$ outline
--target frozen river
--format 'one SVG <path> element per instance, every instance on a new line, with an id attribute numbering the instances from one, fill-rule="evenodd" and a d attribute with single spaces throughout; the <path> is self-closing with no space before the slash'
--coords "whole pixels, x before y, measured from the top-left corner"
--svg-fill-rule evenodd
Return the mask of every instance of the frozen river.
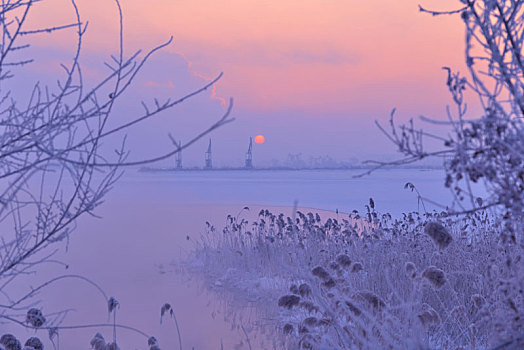
<path id="1" fill-rule="evenodd" d="M 442 187 L 444 172 L 432 170 L 397 170 L 379 171 L 363 178 L 352 178 L 359 171 L 337 170 L 280 171 L 222 171 L 140 172 L 130 169 L 96 212 L 103 218 L 84 217 L 78 223 L 78 229 L 72 234 L 66 253 L 62 248 L 56 257 L 70 266 L 67 270 L 60 266 L 46 266 L 42 272 L 31 278 L 31 286 L 59 274 L 79 274 L 95 281 L 109 294 L 119 300 L 121 306 L 117 314 L 121 323 L 136 327 L 159 338 L 162 349 L 178 349 L 178 341 L 173 322 L 159 323 L 161 305 L 166 302 L 173 304 L 180 326 L 184 349 L 220 349 L 222 342 L 225 349 L 248 349 L 243 333 L 237 328 L 232 329 L 225 308 L 198 284 L 172 273 L 171 261 L 182 256 L 193 247 L 194 242 L 205 228 L 205 222 L 209 221 L 219 228 L 228 214 L 236 214 L 245 206 L 252 207 L 251 212 L 244 215 L 254 217 L 261 206 L 276 211 L 292 206 L 295 200 L 301 208 L 313 208 L 344 213 L 356 209 L 364 212 L 364 206 L 372 196 L 379 211 L 396 214 L 417 209 L 417 195 L 403 188 L 406 182 L 413 182 L 422 195 L 442 203 L 450 202 L 449 192 Z M 58 309 L 72 309 L 63 325 L 107 322 L 107 307 L 94 288 L 78 280 L 58 282 L 41 295 L 44 312 L 51 312 Z M 96 329 L 61 331 L 60 342 L 63 349 L 87 349 Z M 146 340 L 120 329 L 117 335 L 121 349 L 147 349 Z M 34 333 L 19 328 L 0 324 L 0 328 L 16 331 L 20 338 L 26 338 Z M 102 329 L 106 339 L 111 339 L 112 329 Z M 244 319 L 246 326 L 252 320 Z"/>

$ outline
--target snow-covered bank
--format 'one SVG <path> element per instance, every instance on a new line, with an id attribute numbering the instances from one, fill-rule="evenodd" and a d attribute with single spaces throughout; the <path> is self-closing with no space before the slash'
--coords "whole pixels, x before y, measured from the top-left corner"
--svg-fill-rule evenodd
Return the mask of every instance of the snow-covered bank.
<path id="1" fill-rule="evenodd" d="M 337 220 L 323 219 L 314 214 L 298 212 L 295 218 L 263 210 L 254 223 L 240 217 L 228 216 L 228 225 L 221 231 L 212 227 L 203 235 L 188 264 L 191 270 L 203 276 L 208 286 L 229 303 L 254 307 L 262 319 L 278 330 L 279 348 L 327 349 L 374 348 L 490 348 L 510 341 L 510 347 L 523 341 L 524 326 L 521 318 L 524 313 L 522 246 L 501 244 L 499 237 L 501 228 L 484 214 L 477 213 L 467 218 L 458 220 L 436 214 L 411 214 L 400 220 L 393 220 L 387 215 L 381 215 L 370 209 L 371 222 L 366 212 L 363 217 L 344 215 Z"/>

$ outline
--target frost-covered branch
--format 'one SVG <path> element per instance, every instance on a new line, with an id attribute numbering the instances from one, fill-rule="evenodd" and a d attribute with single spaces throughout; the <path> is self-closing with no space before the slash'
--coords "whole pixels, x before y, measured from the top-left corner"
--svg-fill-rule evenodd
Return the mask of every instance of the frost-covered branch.
<path id="1" fill-rule="evenodd" d="M 212 87 L 221 78 L 222 74 L 185 96 L 155 102 L 154 108 L 145 105 L 145 112 L 139 112 L 128 121 L 116 126 L 109 124 L 116 106 L 121 100 L 123 94 L 132 87 L 136 77 L 155 53 L 171 44 L 173 37 L 145 52 L 137 51 L 129 55 L 124 49 L 124 33 L 122 9 L 119 0 L 113 0 L 118 11 L 119 41 L 117 52 L 105 64 L 109 71 L 104 77 L 90 86 L 85 82 L 80 61 L 87 25 L 82 19 L 75 0 L 70 0 L 75 16 L 71 23 L 39 28 L 28 28 L 28 19 L 33 11 L 38 11 L 34 5 L 44 0 L 2 0 L 0 4 L 0 223 L 2 230 L 0 237 L 0 319 L 15 320 L 20 308 L 30 308 L 35 293 L 58 279 L 52 279 L 24 295 L 11 295 L 10 287 L 16 279 L 36 270 L 43 263 L 50 262 L 57 243 L 68 240 L 79 218 L 86 214 L 93 215 L 122 173 L 122 167 L 153 162 L 170 157 L 219 127 L 231 122 L 232 99 L 224 114 L 214 123 L 184 144 L 177 144 L 173 149 L 159 151 L 157 156 L 130 162 L 124 136 L 120 147 L 110 154 L 102 149 L 102 142 L 111 140 L 147 119 L 165 114 L 176 106 Z M 24 88 L 29 97 L 24 101 L 14 96 L 11 86 L 17 79 L 17 71 L 34 60 L 23 56 L 33 36 L 73 30 L 76 39 L 73 60 L 61 65 L 64 75 L 55 86 L 45 86 L 40 83 Z"/>
<path id="2" fill-rule="evenodd" d="M 487 0 L 463 0 L 461 9 L 449 11 L 432 11 L 420 6 L 420 11 L 434 15 L 460 15 L 465 27 L 465 59 L 469 74 L 467 78 L 447 67 L 442 67 L 447 73 L 446 83 L 455 107 L 446 107 L 446 122 L 436 122 L 449 126 L 449 134 L 445 137 L 416 129 L 412 120 L 406 125 L 396 126 L 391 115 L 389 131 L 379 124 L 379 127 L 405 157 L 400 163 L 412 162 L 429 157 L 443 157 L 446 174 L 445 184 L 452 192 L 459 207 L 457 211 L 468 212 L 491 206 L 497 206 L 504 217 L 514 219 L 509 227 L 508 238 L 515 242 L 522 228 L 521 224 L 524 212 L 524 69 L 522 58 L 524 39 L 524 5 L 523 1 Z M 470 116 L 464 96 L 465 89 L 473 90 L 483 108 L 482 114 Z M 423 149 L 423 141 L 429 137 L 443 142 L 443 148 L 431 151 Z M 475 187 L 479 181 L 488 189 L 488 196 L 484 198 L 476 194 Z M 428 118 L 421 118 L 426 122 L 436 123 Z"/>

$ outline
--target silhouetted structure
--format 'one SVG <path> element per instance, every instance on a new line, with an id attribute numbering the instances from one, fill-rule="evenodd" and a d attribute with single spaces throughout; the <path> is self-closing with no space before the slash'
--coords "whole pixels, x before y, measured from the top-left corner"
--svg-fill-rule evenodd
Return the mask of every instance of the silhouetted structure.
<path id="1" fill-rule="evenodd" d="M 253 168 L 252 159 L 252 139 L 250 136 L 250 141 L 248 150 L 246 154 L 245 165 L 246 168 Z"/>
<path id="2" fill-rule="evenodd" d="M 212 159 L 211 142 L 211 138 L 209 141 L 209 144 L 207 152 L 205 154 L 205 169 L 211 169 L 212 167 Z"/>
<path id="3" fill-rule="evenodd" d="M 182 154 L 181 149 L 177 154 L 176 152 L 176 156 L 175 160 L 176 164 L 176 169 L 182 169 Z"/>

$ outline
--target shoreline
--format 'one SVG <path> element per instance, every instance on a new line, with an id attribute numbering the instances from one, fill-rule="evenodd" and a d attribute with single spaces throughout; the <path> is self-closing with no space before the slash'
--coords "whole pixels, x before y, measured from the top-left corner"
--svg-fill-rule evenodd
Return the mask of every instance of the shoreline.
<path id="1" fill-rule="evenodd" d="M 363 170 L 393 170 L 397 169 L 402 170 L 443 170 L 443 167 L 439 166 L 385 166 L 380 168 L 364 166 L 354 166 L 350 167 L 324 167 L 304 168 L 282 167 L 264 167 L 256 168 L 234 167 L 211 168 L 209 169 L 196 167 L 190 168 L 165 168 L 143 167 L 139 168 L 136 172 L 210 172 L 233 171 L 255 172 L 262 171 L 340 171 Z"/>

